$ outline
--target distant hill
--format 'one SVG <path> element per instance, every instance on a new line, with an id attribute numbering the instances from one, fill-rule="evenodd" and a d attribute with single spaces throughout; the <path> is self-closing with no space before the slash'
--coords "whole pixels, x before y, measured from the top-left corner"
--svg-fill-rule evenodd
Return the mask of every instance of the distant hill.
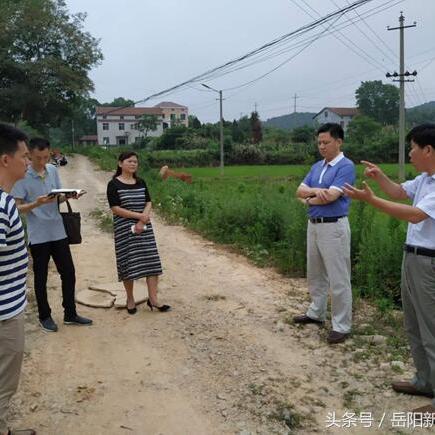
<path id="1" fill-rule="evenodd" d="M 313 126 L 313 118 L 317 113 L 305 112 L 295 113 L 271 118 L 262 123 L 264 127 L 273 127 L 287 130 L 291 130 L 297 127 L 301 127 L 305 125 Z M 426 122 L 430 122 L 435 123 L 435 100 L 418 106 L 413 107 L 406 110 L 406 121 L 410 124 L 416 124 Z"/>
<path id="2" fill-rule="evenodd" d="M 430 101 L 432 102 L 425 103 L 421 105 L 410 108 L 406 110 L 406 122 L 412 124 L 416 124 L 426 122 L 430 122 L 435 123 L 435 101 Z"/>
<path id="3" fill-rule="evenodd" d="M 268 119 L 267 121 L 263 122 L 263 127 L 273 127 L 282 129 L 287 130 L 291 130 L 297 127 L 301 127 L 305 125 L 312 126 L 313 124 L 313 117 L 317 113 L 305 112 L 299 113 L 293 113 L 289 115 L 284 115 Z"/>

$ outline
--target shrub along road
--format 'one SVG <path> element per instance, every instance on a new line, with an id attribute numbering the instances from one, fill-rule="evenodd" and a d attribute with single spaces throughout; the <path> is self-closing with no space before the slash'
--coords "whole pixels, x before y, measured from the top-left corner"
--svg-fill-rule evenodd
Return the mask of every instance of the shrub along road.
<path id="1" fill-rule="evenodd" d="M 94 324 L 91 328 L 63 326 L 58 277 L 51 273 L 49 294 L 54 316 L 60 327 L 56 334 L 43 334 L 37 324 L 33 294 L 27 313 L 27 350 L 19 392 L 14 400 L 12 416 L 18 426 L 33 426 L 43 435 L 106 434 L 287 434 L 291 428 L 298 433 L 365 433 L 385 433 L 391 431 L 392 412 L 403 412 L 426 403 L 425 399 L 399 396 L 389 391 L 388 382 L 401 374 L 395 373 L 389 361 L 400 358 L 405 362 L 392 364 L 409 376 L 411 367 L 406 348 L 396 336 L 400 313 L 392 312 L 382 323 L 371 308 L 359 301 L 355 309 L 356 325 L 354 338 L 345 344 L 329 348 L 325 343 L 326 330 L 312 326 L 301 329 L 286 322 L 293 314 L 302 312 L 308 303 L 305 281 L 284 278 L 272 270 L 256 268 L 245 259 L 178 226 L 167 225 L 155 216 L 156 235 L 165 271 L 161 281 L 160 301 L 175 307 L 171 313 L 150 313 L 143 304 L 133 317 L 124 310 L 79 307 L 79 312 L 94 319 Z M 105 190 L 110 174 L 97 170 L 84 156 L 77 156 L 65 167 L 60 169 L 64 187 L 86 188 L 88 194 L 72 204 L 82 212 L 84 243 L 73 247 L 79 290 L 91 284 L 117 280 L 112 235 L 102 232 L 89 214 L 97 208 L 106 210 Z M 371 412 L 374 419 L 371 429 L 364 429 L 358 419 L 354 428 L 328 427 L 328 413 L 336 411 L 336 419 L 342 419 L 346 410 L 357 414 Z M 382 427 L 377 429 L 384 412 L 386 413 Z"/>

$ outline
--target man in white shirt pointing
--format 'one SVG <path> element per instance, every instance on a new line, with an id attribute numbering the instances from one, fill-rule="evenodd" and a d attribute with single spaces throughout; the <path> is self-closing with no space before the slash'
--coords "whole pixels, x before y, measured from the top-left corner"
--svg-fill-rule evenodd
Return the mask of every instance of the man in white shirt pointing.
<path id="1" fill-rule="evenodd" d="M 369 162 L 362 161 L 366 166 L 365 175 L 377 182 L 379 186 L 391 199 L 398 200 L 410 199 L 414 202 L 410 205 L 385 200 L 376 196 L 365 182 L 363 189 L 357 189 L 349 185 L 344 188 L 345 193 L 352 198 L 365 201 L 382 211 L 394 217 L 409 222 L 403 260 L 401 286 L 405 328 L 407 333 L 416 370 L 416 373 L 412 381 L 393 382 L 392 386 L 395 391 L 407 394 L 424 396 L 433 398 L 435 391 L 435 124 L 426 123 L 413 128 L 407 135 L 407 140 L 411 146 L 409 154 L 411 162 L 420 173 L 415 179 L 399 184 L 389 179 L 379 167 Z M 417 413 L 431 413 L 435 418 L 435 399 L 432 404 L 413 410 Z"/>

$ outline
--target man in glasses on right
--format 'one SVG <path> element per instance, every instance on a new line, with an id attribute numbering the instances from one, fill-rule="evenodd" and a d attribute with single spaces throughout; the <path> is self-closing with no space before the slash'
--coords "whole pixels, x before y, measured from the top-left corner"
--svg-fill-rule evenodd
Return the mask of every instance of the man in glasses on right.
<path id="1" fill-rule="evenodd" d="M 365 175 L 377 182 L 379 186 L 391 199 L 398 200 L 412 199 L 412 206 L 382 199 L 376 196 L 365 182 L 362 190 L 349 185 L 342 190 L 351 198 L 364 201 L 394 217 L 409 222 L 402 266 L 401 286 L 405 328 L 407 333 L 416 370 L 414 378 L 410 381 L 393 382 L 392 387 L 397 392 L 428 397 L 433 399 L 435 391 L 435 124 L 427 123 L 415 127 L 409 132 L 406 138 L 412 148 L 409 153 L 410 161 L 420 174 L 415 179 L 399 184 L 389 179 L 379 167 L 369 162 L 362 162 L 366 166 Z M 413 413 L 430 413 L 435 419 L 435 399 L 432 404 L 415 409 Z"/>

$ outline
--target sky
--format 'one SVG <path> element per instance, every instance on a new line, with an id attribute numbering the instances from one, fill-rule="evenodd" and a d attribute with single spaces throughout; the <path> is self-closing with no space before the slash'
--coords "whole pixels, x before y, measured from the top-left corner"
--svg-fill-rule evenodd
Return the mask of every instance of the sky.
<path id="1" fill-rule="evenodd" d="M 162 101 L 170 101 L 187 106 L 190 114 L 196 115 L 202 122 L 217 122 L 219 118 L 218 93 L 203 87 L 203 83 L 217 90 L 223 90 L 223 114 L 225 119 L 231 120 L 246 116 L 256 109 L 262 120 L 294 112 L 296 103 L 296 112 L 318 112 L 324 107 L 355 107 L 355 91 L 362 81 L 375 80 L 392 83 L 384 74 L 399 70 L 399 30 L 388 31 L 387 26 L 398 27 L 400 11 L 405 17 L 405 25 L 418 24 L 405 30 L 405 68 L 418 73 L 415 82 L 406 84 L 406 108 L 435 100 L 435 27 L 433 22 L 435 15 L 435 0 L 372 0 L 363 6 L 331 21 L 296 41 L 302 41 L 298 47 L 283 46 L 276 57 L 267 56 L 262 62 L 254 62 L 248 67 L 225 75 L 195 82 L 166 95 L 136 105 L 150 107 Z M 103 0 L 65 0 L 70 13 L 87 12 L 84 29 L 99 40 L 104 59 L 90 74 L 96 88 L 92 96 L 102 102 L 109 102 L 118 96 L 138 101 L 184 82 L 211 69 L 248 53 L 280 37 L 350 4 L 356 0 L 222 0 L 218 1 L 202 0 Z"/>

